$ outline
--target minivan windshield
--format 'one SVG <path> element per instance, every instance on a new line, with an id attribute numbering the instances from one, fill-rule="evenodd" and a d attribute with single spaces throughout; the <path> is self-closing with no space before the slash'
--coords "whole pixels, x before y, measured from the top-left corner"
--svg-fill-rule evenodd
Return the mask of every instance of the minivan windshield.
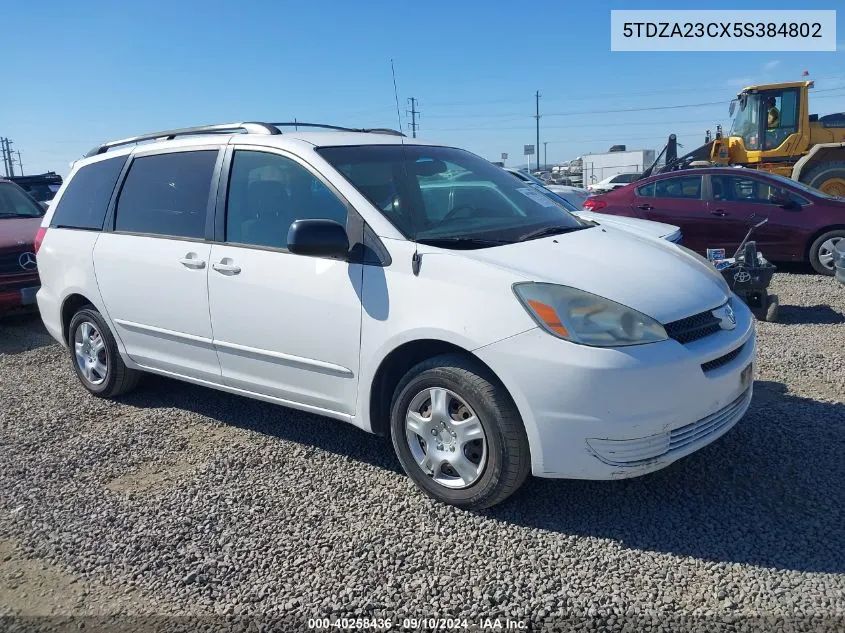
<path id="1" fill-rule="evenodd" d="M 585 229 L 591 225 L 573 215 L 560 203 L 542 194 L 531 184 L 520 181 L 499 167 L 467 151 L 446 147 L 398 144 L 326 147 L 317 150 L 408 239 L 440 246 L 460 248 L 481 248 Z"/>

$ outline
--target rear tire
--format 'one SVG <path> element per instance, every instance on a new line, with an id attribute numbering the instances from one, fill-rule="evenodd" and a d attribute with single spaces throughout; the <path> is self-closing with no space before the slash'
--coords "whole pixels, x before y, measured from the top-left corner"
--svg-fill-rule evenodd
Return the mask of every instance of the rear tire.
<path id="1" fill-rule="evenodd" d="M 814 270 L 818 273 L 824 275 L 832 276 L 835 272 L 834 247 L 840 240 L 845 239 L 845 230 L 841 229 L 836 229 L 822 234 L 812 243 L 809 249 L 809 261 Z"/>
<path id="2" fill-rule="evenodd" d="M 427 360 L 411 368 L 397 386 L 391 404 L 391 435 L 394 448 L 406 474 L 429 496 L 441 502 L 468 509 L 483 509 L 501 502 L 519 488 L 530 471 L 529 445 L 519 413 L 503 385 L 480 365 L 461 355 L 447 354 Z"/>
<path id="3" fill-rule="evenodd" d="M 800 178 L 801 182 L 818 189 L 829 195 L 845 197 L 845 161 L 832 161 L 819 164 L 813 168 Z"/>
<path id="4" fill-rule="evenodd" d="M 136 387 L 141 377 L 141 372 L 126 367 L 120 355 L 114 338 L 100 313 L 92 305 L 87 305 L 76 312 L 71 320 L 68 330 L 68 341 L 72 365 L 82 385 L 93 395 L 105 398 L 112 398 L 130 391 Z"/>

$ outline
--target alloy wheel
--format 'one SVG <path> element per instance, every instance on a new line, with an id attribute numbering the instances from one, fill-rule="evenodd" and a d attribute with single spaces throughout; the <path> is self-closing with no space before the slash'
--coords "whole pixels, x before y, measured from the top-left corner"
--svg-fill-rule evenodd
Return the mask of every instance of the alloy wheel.
<path id="1" fill-rule="evenodd" d="M 90 384 L 96 386 L 102 384 L 108 376 L 108 360 L 104 341 L 101 333 L 96 325 L 89 321 L 83 321 L 76 329 L 74 335 L 74 353 L 77 366 L 83 378 Z"/>
<path id="2" fill-rule="evenodd" d="M 818 260 L 826 269 L 833 270 L 834 268 L 834 252 L 836 244 L 840 242 L 840 240 L 845 239 L 841 237 L 832 237 L 821 244 L 818 251 Z"/>

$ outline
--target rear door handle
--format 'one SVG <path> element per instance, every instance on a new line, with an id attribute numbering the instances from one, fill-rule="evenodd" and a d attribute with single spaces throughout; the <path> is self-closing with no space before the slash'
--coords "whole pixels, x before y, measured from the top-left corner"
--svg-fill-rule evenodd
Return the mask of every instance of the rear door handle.
<path id="1" fill-rule="evenodd" d="M 644 210 L 652 210 L 654 207 L 652 205 L 645 203 L 637 206 L 639 207 L 637 208 Z"/>
<path id="2" fill-rule="evenodd" d="M 196 269 L 201 269 L 205 268 L 206 262 L 199 259 L 197 254 L 193 252 L 190 252 L 183 258 L 178 261 L 187 268 Z"/>
<path id="3" fill-rule="evenodd" d="M 727 213 L 723 210 L 721 209 L 711 210 L 709 214 L 721 217 L 723 217 L 727 215 Z"/>
<path id="4" fill-rule="evenodd" d="M 219 262 L 213 264 L 212 267 L 215 271 L 226 274 L 231 274 L 235 275 L 241 273 L 241 268 L 237 265 L 229 258 L 225 258 Z"/>

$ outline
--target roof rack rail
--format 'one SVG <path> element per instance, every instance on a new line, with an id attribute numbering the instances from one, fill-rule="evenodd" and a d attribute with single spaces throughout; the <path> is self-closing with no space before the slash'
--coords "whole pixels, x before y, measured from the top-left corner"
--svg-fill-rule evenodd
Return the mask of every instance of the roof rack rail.
<path id="1" fill-rule="evenodd" d="M 406 136 L 402 132 L 389 128 L 352 128 L 327 124 L 294 121 L 292 122 L 276 122 L 268 124 L 277 127 L 297 127 L 318 128 L 361 133 L 375 133 L 399 136 Z"/>
<path id="2" fill-rule="evenodd" d="M 200 126 L 160 131 L 108 142 L 102 144 L 92 149 L 86 154 L 85 158 L 104 153 L 113 148 L 149 140 L 171 140 L 180 136 L 232 133 L 242 131 L 248 134 L 279 135 L 280 131 L 272 124 L 257 122 L 242 122 L 244 123 L 221 124 Z"/>

